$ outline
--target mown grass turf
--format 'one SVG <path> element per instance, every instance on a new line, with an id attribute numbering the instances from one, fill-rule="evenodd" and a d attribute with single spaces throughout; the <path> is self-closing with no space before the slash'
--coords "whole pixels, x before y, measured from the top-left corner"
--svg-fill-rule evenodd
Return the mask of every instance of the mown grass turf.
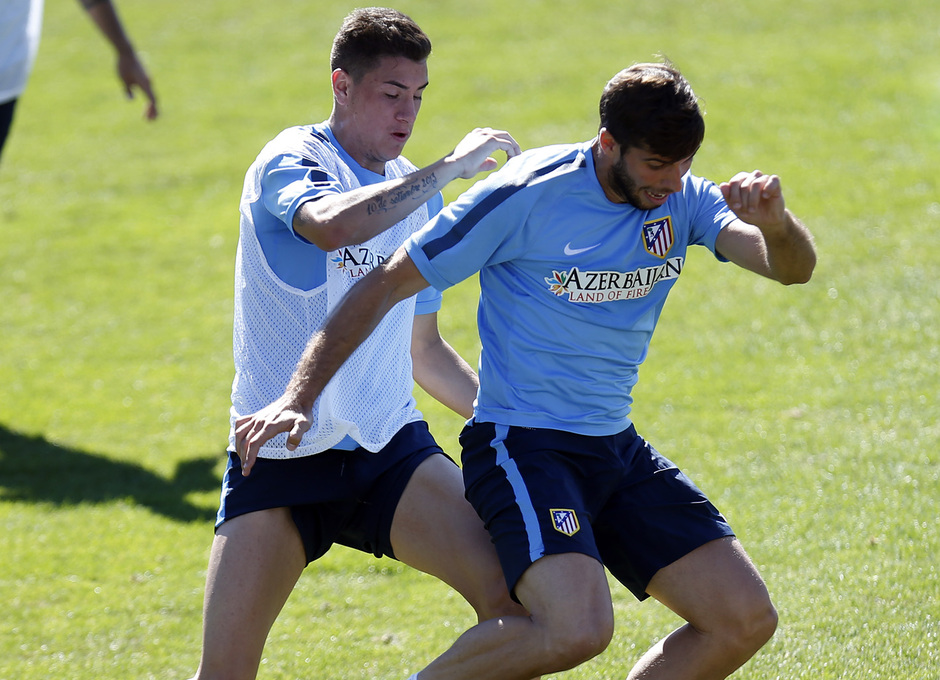
<path id="1" fill-rule="evenodd" d="M 487 0 L 473 3 L 415 1 L 402 5 L 432 36 L 431 85 L 407 156 L 421 165 L 437 159 L 474 126 L 504 127 L 525 146 L 590 139 L 596 128 L 596 100 L 605 81 L 619 68 L 664 53 L 681 67 L 706 104 L 708 132 L 694 171 L 717 180 L 754 167 L 781 174 L 790 206 L 816 234 L 820 264 L 809 285 L 785 289 L 696 253 L 670 301 L 636 391 L 635 419 L 641 432 L 683 467 L 725 511 L 768 581 L 782 618 L 778 634 L 736 677 L 891 680 L 933 680 L 940 662 L 938 403 L 940 167 L 940 63 L 936 58 L 940 9 L 927 0 L 893 8 L 882 2 L 678 2 L 658 4 Z M 349 5 L 280 0 L 262 3 L 122 2 L 119 9 L 154 78 L 163 114 L 153 125 L 142 120 L 143 102 L 123 103 L 106 47 L 75 3 L 49 1 L 40 55 L 0 165 L 0 600 L 0 678 L 188 678 L 198 663 L 203 583 L 228 424 L 232 273 L 241 177 L 261 146 L 284 126 L 325 119 L 330 107 L 327 63 L 330 41 Z M 270 636 L 261 678 L 403 678 L 420 668 L 473 622 L 471 610 L 443 585 L 395 564 L 337 548 L 307 571 Z M 675 617 L 653 602 L 640 605 L 614 586 L 618 630 L 609 651 L 565 677 L 621 679 L 642 651 L 677 624 Z M 453 345 L 475 362 L 474 281 L 447 292 L 440 323 Z M 440 440 L 454 452 L 460 420 L 422 397 L 422 406 Z M 448 186 L 448 200 L 469 183 Z"/>

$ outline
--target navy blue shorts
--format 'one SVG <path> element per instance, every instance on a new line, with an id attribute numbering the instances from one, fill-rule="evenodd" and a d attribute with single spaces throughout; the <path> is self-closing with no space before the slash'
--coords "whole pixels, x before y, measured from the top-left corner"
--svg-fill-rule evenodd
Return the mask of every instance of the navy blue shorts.
<path id="1" fill-rule="evenodd" d="M 10 130 L 17 101 L 17 99 L 14 99 L 0 104 L 0 152 L 1 154 L 4 146 Z"/>
<path id="2" fill-rule="evenodd" d="M 381 557 L 394 557 L 390 541 L 390 531 L 395 509 L 413 473 L 422 462 L 434 454 L 444 454 L 431 435 L 425 421 L 406 424 L 379 453 L 375 453 L 359 448 L 350 451 L 333 449 L 305 457 L 282 459 L 258 458 L 248 477 L 242 476 L 239 456 L 231 451 L 222 486 L 221 500 L 215 528 L 230 519 L 254 511 L 282 507 L 289 508 L 302 539 L 308 564 L 323 555 L 336 543 Z"/>
<path id="3" fill-rule="evenodd" d="M 711 540 L 734 535 L 723 516 L 679 469 L 640 437 L 633 427 L 613 436 L 595 437 L 560 431 L 470 422 L 461 433 L 462 463 L 467 497 L 485 523 L 495 544 L 511 593 L 528 566 L 544 555 L 578 552 L 595 557 L 640 600 L 647 598 L 646 588 L 657 571 Z"/>

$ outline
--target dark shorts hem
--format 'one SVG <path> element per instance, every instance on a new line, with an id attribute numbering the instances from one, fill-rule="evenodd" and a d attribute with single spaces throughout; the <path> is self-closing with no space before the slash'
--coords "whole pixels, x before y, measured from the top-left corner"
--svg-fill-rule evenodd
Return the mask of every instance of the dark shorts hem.
<path id="1" fill-rule="evenodd" d="M 380 452 L 373 453 L 361 448 L 349 451 L 333 449 L 309 456 L 283 459 L 257 459 L 250 475 L 242 477 L 239 457 L 231 451 L 223 482 L 221 500 L 215 529 L 225 522 L 247 513 L 281 507 L 289 508 L 302 540 L 308 564 L 326 553 L 333 544 L 338 543 L 380 557 L 394 557 L 390 539 L 390 531 L 396 507 L 415 470 L 429 457 L 436 454 L 446 455 L 432 438 L 425 421 L 417 421 L 404 426 Z"/>

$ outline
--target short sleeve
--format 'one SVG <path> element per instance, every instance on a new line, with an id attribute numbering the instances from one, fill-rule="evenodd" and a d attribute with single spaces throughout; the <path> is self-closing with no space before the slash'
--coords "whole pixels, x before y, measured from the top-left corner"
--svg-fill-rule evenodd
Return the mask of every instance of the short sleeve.
<path id="1" fill-rule="evenodd" d="M 302 204 L 310 200 L 316 200 L 324 195 L 342 193 L 343 188 L 339 180 L 316 161 L 296 154 L 286 153 L 275 156 L 268 162 L 261 180 L 262 190 L 261 194 L 265 209 L 285 224 L 298 239 L 305 243 L 309 242 L 294 231 L 292 226 L 294 214 Z"/>
<path id="2" fill-rule="evenodd" d="M 442 308 L 442 293 L 438 290 L 432 287 L 428 287 L 418 293 L 416 297 L 416 303 L 415 314 L 420 315 L 429 314 L 437 312 Z"/>
<path id="3" fill-rule="evenodd" d="M 691 193 L 694 198 L 690 215 L 690 243 L 707 247 L 720 261 L 728 261 L 717 252 L 715 244 L 719 232 L 728 225 L 738 218 L 727 204 L 717 185 L 713 182 L 699 178 L 694 178 L 696 182 Z"/>

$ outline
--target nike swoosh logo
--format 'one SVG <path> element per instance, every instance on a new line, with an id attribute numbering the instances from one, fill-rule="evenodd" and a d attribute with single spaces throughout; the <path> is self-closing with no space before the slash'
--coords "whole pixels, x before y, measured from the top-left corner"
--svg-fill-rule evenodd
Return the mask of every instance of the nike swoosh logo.
<path id="1" fill-rule="evenodd" d="M 572 248 L 570 242 L 564 246 L 564 255 L 571 256 L 583 253 L 594 249 L 600 246 L 602 244 L 595 244 L 595 245 L 583 248 Z"/>

